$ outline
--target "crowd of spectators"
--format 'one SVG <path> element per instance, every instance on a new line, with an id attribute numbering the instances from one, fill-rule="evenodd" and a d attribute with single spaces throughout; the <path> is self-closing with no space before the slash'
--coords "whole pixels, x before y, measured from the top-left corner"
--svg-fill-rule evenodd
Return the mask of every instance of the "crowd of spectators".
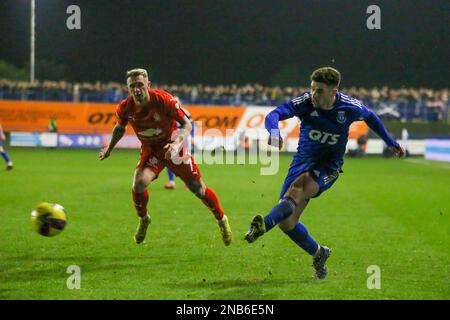
<path id="1" fill-rule="evenodd" d="M 436 121 L 448 119 L 449 89 L 409 88 L 390 88 L 385 86 L 380 88 L 365 88 L 357 87 L 341 88 L 343 92 L 360 100 L 370 108 L 374 109 L 383 118 L 390 118 L 408 120 L 423 120 Z M 235 84 L 231 85 L 178 85 L 152 84 L 154 88 L 165 90 L 179 98 L 184 104 L 238 106 L 275 106 L 293 98 L 310 89 L 306 87 L 293 87 L 265 86 L 258 84 L 249 84 L 241 86 Z M 111 82 L 107 83 L 96 82 L 92 83 L 71 83 L 63 81 L 36 81 L 32 83 L 0 79 L 0 99 L 57 101 L 117 103 L 128 95 L 125 84 Z"/>

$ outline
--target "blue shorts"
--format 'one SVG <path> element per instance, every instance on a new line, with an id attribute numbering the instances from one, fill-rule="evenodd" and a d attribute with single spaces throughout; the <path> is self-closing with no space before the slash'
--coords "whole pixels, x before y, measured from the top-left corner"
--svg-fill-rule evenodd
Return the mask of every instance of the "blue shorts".
<path id="1" fill-rule="evenodd" d="M 284 198 L 284 196 L 290 186 L 302 173 L 306 172 L 310 172 L 312 176 L 319 186 L 319 191 L 313 198 L 317 197 L 323 192 L 330 188 L 338 178 L 341 171 L 339 165 L 335 164 L 328 165 L 326 164 L 309 163 L 293 161 L 290 166 L 289 170 L 282 187 L 280 194 L 280 199 Z"/>

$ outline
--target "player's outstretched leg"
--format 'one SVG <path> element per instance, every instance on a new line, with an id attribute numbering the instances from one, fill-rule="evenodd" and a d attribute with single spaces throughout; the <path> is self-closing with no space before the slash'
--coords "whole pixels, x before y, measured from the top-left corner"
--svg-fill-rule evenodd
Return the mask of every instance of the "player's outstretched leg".
<path id="1" fill-rule="evenodd" d="M 199 180 L 192 181 L 185 183 L 188 187 L 210 210 L 213 214 L 215 218 L 218 223 L 223 241 L 226 246 L 230 245 L 232 241 L 232 233 L 228 218 L 224 213 L 222 209 L 218 198 L 215 192 L 210 188 L 205 185 L 201 179 Z"/>
<path id="2" fill-rule="evenodd" d="M 149 195 L 147 188 L 148 184 L 157 176 L 151 169 L 143 167 L 145 168 L 137 168 L 134 175 L 132 191 L 132 196 L 134 204 L 137 214 L 140 218 L 138 227 L 134 236 L 135 243 L 138 244 L 142 243 L 145 239 L 148 227 L 151 223 L 151 219 L 149 215 L 148 216 L 147 206 Z"/>
<path id="3" fill-rule="evenodd" d="M 298 204 L 293 214 L 279 224 L 280 229 L 287 235 L 301 248 L 313 257 L 313 266 L 315 270 L 315 277 L 318 279 L 322 279 L 326 277 L 327 271 L 325 264 L 329 256 L 331 251 L 329 248 L 319 245 L 315 239 L 310 235 L 305 225 L 298 221 L 303 211 L 306 207 L 310 198 L 317 194 L 319 191 L 319 186 L 315 180 L 311 177 L 309 173 L 305 173 L 298 177 L 286 192 L 286 195 L 294 197 Z"/>
<path id="4" fill-rule="evenodd" d="M 139 222 L 134 238 L 136 244 L 140 244 L 145 240 L 146 234 L 148 228 L 151 223 L 151 219 L 148 214 L 146 206 L 147 206 L 149 196 L 148 194 L 148 190 L 146 190 L 142 193 L 136 193 L 133 189 L 132 191 L 134 204 L 139 218 Z"/>
<path id="5" fill-rule="evenodd" d="M 300 222 L 297 222 L 299 217 L 300 213 L 296 212 L 293 216 L 283 222 L 280 226 L 284 233 L 290 237 L 297 245 L 313 257 L 313 266 L 315 270 L 315 279 L 324 279 L 327 274 L 327 269 L 325 264 L 330 255 L 331 250 L 327 247 L 319 245 L 317 241 L 310 235 L 305 225 Z"/>
<path id="6" fill-rule="evenodd" d="M 210 188 L 205 186 L 205 191 L 203 197 L 200 198 L 204 204 L 208 207 L 213 214 L 219 226 L 223 242 L 227 246 L 231 245 L 232 239 L 232 233 L 230 225 L 227 217 L 224 213 L 220 205 L 219 199 L 214 191 Z"/>
<path id="7" fill-rule="evenodd" d="M 188 161 L 176 166 L 173 162 L 167 162 L 167 167 L 170 168 L 173 173 L 183 180 L 183 181 L 192 193 L 194 193 L 213 214 L 219 226 L 223 242 L 227 247 L 232 241 L 232 233 L 229 221 L 222 209 L 218 198 L 215 192 L 211 188 L 207 187 L 201 178 L 200 172 L 192 156 L 188 156 Z"/>
<path id="8" fill-rule="evenodd" d="M 260 215 L 255 216 L 252 221 L 249 229 L 246 234 L 244 239 L 249 243 L 254 242 L 258 238 L 291 215 L 294 211 L 296 207 L 295 201 L 291 197 L 286 197 L 265 216 L 264 218 Z"/>

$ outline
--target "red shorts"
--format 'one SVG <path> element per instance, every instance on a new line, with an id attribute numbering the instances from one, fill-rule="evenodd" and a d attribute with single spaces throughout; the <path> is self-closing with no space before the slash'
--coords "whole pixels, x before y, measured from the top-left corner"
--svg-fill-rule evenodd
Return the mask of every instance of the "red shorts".
<path id="1" fill-rule="evenodd" d="M 186 183 L 198 180 L 200 180 L 201 176 L 200 172 L 191 154 L 185 151 L 181 151 L 179 155 L 175 160 L 169 159 L 165 159 L 165 150 L 161 147 L 158 148 L 142 146 L 140 153 L 140 159 L 136 167 L 137 168 L 148 168 L 156 174 L 156 179 L 161 171 L 167 166 L 172 172 Z"/>

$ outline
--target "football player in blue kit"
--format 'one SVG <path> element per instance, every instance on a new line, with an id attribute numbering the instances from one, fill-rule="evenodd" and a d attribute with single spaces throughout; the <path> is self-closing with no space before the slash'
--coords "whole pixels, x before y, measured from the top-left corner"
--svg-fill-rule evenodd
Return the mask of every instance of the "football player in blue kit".
<path id="1" fill-rule="evenodd" d="M 9 170 L 13 169 L 13 163 L 9 157 L 5 149 L 4 149 L 2 141 L 6 139 L 6 135 L 5 137 L 1 124 L 0 127 L 0 153 L 7 165 L 5 170 Z"/>
<path id="2" fill-rule="evenodd" d="M 341 172 L 351 122 L 363 120 L 388 146 L 399 157 L 404 156 L 404 148 L 393 139 L 375 113 L 365 107 L 361 102 L 338 91 L 341 78 L 339 71 L 330 67 L 323 67 L 314 71 L 311 76 L 311 90 L 290 101 L 279 106 L 267 115 L 265 121 L 265 126 L 269 133 L 269 144 L 281 149 L 283 143 L 277 122 L 297 116 L 301 120 L 299 141 L 297 151 L 291 164 L 279 196 L 280 201 L 266 216 L 256 215 L 253 219 L 245 238 L 250 244 L 277 225 L 286 234 L 299 246 L 313 257 L 313 264 L 316 279 L 322 279 L 326 277 L 327 271 L 325 264 L 330 254 L 331 250 L 325 246 L 320 246 L 309 233 L 305 225 L 299 222 L 300 216 L 311 198 L 317 197 L 332 186 Z"/>

